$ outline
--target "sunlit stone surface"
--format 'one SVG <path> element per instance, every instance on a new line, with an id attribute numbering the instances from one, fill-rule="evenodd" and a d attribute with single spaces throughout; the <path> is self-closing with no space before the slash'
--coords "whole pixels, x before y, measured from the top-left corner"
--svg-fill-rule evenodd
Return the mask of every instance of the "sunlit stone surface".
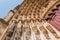
<path id="1" fill-rule="evenodd" d="M 60 11 L 60 7 L 56 8 L 59 10 L 55 11 L 52 9 L 55 9 L 58 4 L 60 4 L 60 1 L 58 0 L 24 0 L 22 4 L 20 5 L 19 5 L 9 12 L 7 16 L 6 16 L 2 19 L 0 21 L 0 40 L 60 40 L 60 31 L 59 33 L 60 29 L 59 25 L 60 26 L 59 24 L 60 22 L 58 24 L 58 21 L 60 21 L 59 18 L 60 17 L 58 17 L 60 14 L 59 15 Z M 56 18 L 55 17 L 53 21 L 52 19 L 53 19 L 54 14 L 55 15 L 57 15 L 57 16 L 55 16 Z M 52 21 L 52 22 L 50 21 L 52 20 Z"/>

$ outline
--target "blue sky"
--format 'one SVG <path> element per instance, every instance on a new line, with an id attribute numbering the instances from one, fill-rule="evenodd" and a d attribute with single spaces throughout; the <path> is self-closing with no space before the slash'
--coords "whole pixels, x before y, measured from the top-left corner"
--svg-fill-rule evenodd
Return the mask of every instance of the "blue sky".
<path id="1" fill-rule="evenodd" d="M 22 3 L 24 1 L 22 0 L 0 0 L 0 18 L 2 18 L 7 15 L 10 10 L 13 9 L 15 9 L 13 8 L 17 6 L 17 5 Z"/>

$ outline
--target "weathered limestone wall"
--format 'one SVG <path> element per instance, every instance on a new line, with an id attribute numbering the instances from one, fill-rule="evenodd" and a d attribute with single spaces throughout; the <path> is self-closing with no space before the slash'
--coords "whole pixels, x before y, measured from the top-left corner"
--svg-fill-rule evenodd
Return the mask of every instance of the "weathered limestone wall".
<path id="1" fill-rule="evenodd" d="M 2 19 L 0 19 L 0 39 L 1 37 L 4 33 L 4 32 L 8 25 L 9 24 Z"/>

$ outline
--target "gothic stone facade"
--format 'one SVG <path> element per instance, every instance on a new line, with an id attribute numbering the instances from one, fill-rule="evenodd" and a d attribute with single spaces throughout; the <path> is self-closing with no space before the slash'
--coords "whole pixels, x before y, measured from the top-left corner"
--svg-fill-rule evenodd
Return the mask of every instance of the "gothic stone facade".
<path id="1" fill-rule="evenodd" d="M 60 11 L 60 0 L 24 0 L 22 4 L 20 5 L 19 5 L 9 12 L 7 16 L 6 16 L 2 19 L 0 19 L 0 40 L 60 40 L 60 31 L 59 33 L 60 29 L 59 22 L 60 24 L 59 20 L 56 20 L 60 18 L 59 17 L 60 13 L 59 15 Z M 56 15 L 58 16 L 53 16 Z"/>

